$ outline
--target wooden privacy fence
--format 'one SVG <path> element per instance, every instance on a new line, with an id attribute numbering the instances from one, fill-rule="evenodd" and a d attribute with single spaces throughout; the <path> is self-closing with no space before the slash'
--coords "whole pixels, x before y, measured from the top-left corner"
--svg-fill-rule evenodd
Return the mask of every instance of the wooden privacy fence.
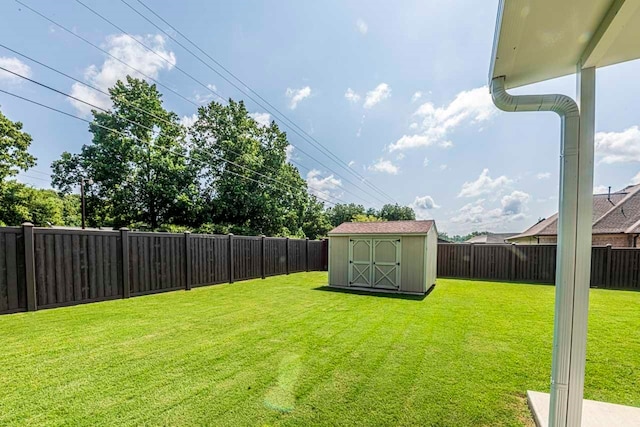
<path id="1" fill-rule="evenodd" d="M 555 283 L 557 245 L 474 244 L 439 244 L 437 272 L 439 277 L 502 280 L 524 282 Z M 591 277 L 590 287 L 640 290 L 640 248 L 613 248 L 609 246 L 592 246 Z"/>
<path id="2" fill-rule="evenodd" d="M 327 242 L 298 239 L 225 235 L 213 235 L 137 232 L 122 229 L 117 231 L 71 230 L 63 229 L 37 228 L 25 223 L 22 227 L 0 227 L 0 314 L 85 303 L 209 285 L 297 272 L 327 270 Z"/>

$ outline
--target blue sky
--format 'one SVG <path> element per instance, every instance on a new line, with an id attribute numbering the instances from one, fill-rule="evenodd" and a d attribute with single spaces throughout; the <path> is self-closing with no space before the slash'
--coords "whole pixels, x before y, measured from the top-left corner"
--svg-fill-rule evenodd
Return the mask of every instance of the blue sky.
<path id="1" fill-rule="evenodd" d="M 520 231 L 557 210 L 560 122 L 553 113 L 506 114 L 494 109 L 486 88 L 497 2 L 467 1 L 403 1 L 375 3 L 364 1 L 280 2 L 143 1 L 355 170 L 400 203 L 414 206 L 420 218 L 436 218 L 440 230 L 462 234 L 473 230 Z M 226 98 L 244 99 L 241 93 L 120 2 L 84 2 L 161 54 L 165 60 L 150 52 L 73 0 L 55 1 L 23 0 L 26 4 L 137 67 L 198 105 L 214 95 L 179 71 L 179 67 Z M 640 61 L 598 70 L 595 187 L 599 192 L 611 185 L 614 190 L 640 180 L 640 136 L 637 104 L 640 88 L 634 82 L 640 74 Z M 0 43 L 103 89 L 131 70 L 11 0 L 4 3 Z M 91 139 L 86 124 L 0 94 L 0 108 L 10 119 L 20 121 L 34 138 L 32 151 L 38 158 L 37 168 L 19 176 L 23 182 L 46 188 L 50 163 L 65 150 L 76 152 Z M 291 154 L 314 190 L 323 196 L 379 207 L 381 203 L 348 183 L 358 181 L 299 137 L 288 131 L 290 141 L 297 147 Z M 100 95 L 0 47 L 0 65 L 97 104 L 108 106 L 108 102 Z M 0 87 L 78 115 L 87 115 L 87 110 L 61 96 L 0 72 Z M 575 80 L 572 76 L 518 89 L 515 93 L 557 92 L 575 95 Z M 189 121 L 197 107 L 163 88 L 165 106 Z M 261 119 L 270 112 L 246 99 L 249 110 Z M 153 19 L 136 0 L 127 1 Z M 366 203 L 351 194 L 361 194 Z"/>

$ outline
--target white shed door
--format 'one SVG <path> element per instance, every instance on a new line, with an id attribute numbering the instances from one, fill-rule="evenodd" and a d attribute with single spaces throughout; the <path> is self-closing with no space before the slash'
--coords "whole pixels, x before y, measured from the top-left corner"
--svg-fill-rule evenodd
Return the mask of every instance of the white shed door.
<path id="1" fill-rule="evenodd" d="M 373 273 L 372 286 L 376 288 L 393 289 L 398 289 L 400 284 L 400 239 L 373 239 L 372 243 L 373 247 Z"/>
<path id="2" fill-rule="evenodd" d="M 400 284 L 400 239 L 362 239 L 350 238 L 349 263 L 349 286 L 370 287 L 385 289 L 398 289 Z"/>
<path id="3" fill-rule="evenodd" d="M 349 282 L 350 286 L 371 287 L 372 265 L 372 255 L 373 251 L 371 239 L 350 239 L 350 248 L 349 253 L 350 257 L 349 262 Z"/>

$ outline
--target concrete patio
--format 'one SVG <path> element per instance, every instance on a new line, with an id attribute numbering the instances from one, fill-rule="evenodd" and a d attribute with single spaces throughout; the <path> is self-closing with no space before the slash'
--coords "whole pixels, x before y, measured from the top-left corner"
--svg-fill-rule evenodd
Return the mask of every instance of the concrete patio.
<path id="1" fill-rule="evenodd" d="M 582 427 L 600 427 L 605 426 L 628 427 L 640 427 L 640 408 L 595 401 L 584 399 L 582 409 Z M 550 394 L 533 391 L 527 391 L 527 400 L 537 427 L 548 427 L 549 413 L 549 404 Z"/>

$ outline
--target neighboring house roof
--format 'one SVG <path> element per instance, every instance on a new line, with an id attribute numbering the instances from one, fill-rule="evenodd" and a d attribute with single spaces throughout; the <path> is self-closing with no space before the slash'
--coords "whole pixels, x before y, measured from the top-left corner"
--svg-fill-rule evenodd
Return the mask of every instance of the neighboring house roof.
<path id="1" fill-rule="evenodd" d="M 611 194 L 595 194 L 593 201 L 593 234 L 639 233 L 640 233 L 640 183 Z M 521 234 L 511 237 L 506 240 L 512 240 L 526 237 L 545 236 L 553 236 L 557 235 L 557 226 L 558 214 L 556 213 L 550 217 L 537 223 Z"/>
<path id="2" fill-rule="evenodd" d="M 520 233 L 487 233 L 478 235 L 466 240 L 466 243 L 482 243 L 484 244 L 505 243 L 506 239 L 510 238 L 510 237 L 518 235 Z"/>
<path id="3" fill-rule="evenodd" d="M 328 236 L 339 234 L 427 234 L 434 224 L 434 220 L 417 220 L 415 221 L 395 221 L 373 222 L 347 222 L 343 223 L 329 232 Z"/>

